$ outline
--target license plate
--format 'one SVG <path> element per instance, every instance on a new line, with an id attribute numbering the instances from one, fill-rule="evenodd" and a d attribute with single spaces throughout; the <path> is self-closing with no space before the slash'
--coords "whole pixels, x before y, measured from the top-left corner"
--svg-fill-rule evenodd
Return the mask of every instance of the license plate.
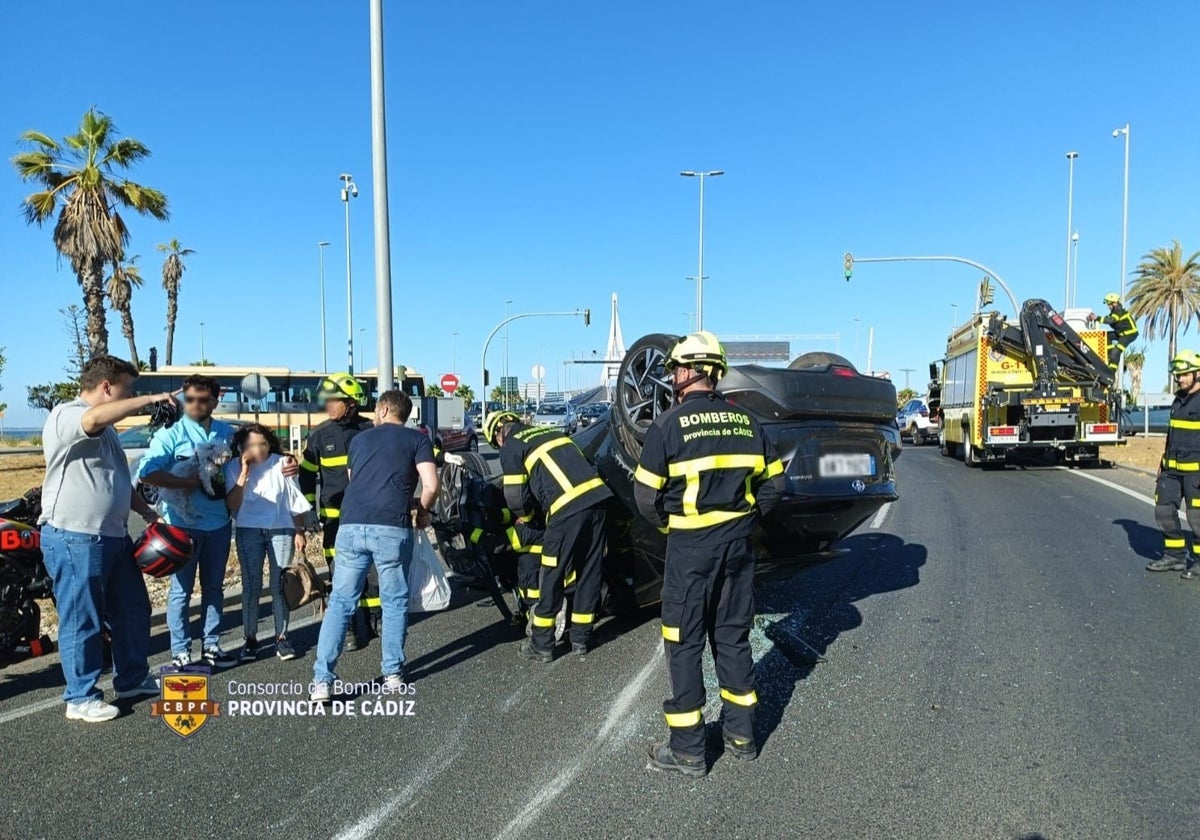
<path id="1" fill-rule="evenodd" d="M 823 477 L 844 477 L 873 476 L 875 471 L 875 461 L 874 456 L 867 454 L 830 454 L 821 456 L 819 460 L 819 474 Z"/>

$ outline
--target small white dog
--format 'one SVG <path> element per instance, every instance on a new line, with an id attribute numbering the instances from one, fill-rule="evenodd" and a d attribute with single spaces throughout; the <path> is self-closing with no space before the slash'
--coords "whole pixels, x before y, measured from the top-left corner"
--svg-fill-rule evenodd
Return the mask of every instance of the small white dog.
<path id="1" fill-rule="evenodd" d="M 196 444 L 193 456 L 175 463 L 170 470 L 170 474 L 181 477 L 193 477 L 198 475 L 201 481 L 203 492 L 211 498 L 223 498 L 225 493 L 223 472 L 224 466 L 231 458 L 232 454 L 228 444 L 219 442 Z M 192 491 L 172 488 L 161 488 L 158 501 L 160 508 L 165 501 L 187 521 L 194 521 L 196 517 L 195 505 L 192 500 Z"/>

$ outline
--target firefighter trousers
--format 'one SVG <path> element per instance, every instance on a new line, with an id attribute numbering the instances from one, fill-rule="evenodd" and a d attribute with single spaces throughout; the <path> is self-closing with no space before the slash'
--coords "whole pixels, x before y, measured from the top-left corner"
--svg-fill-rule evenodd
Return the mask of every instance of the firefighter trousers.
<path id="1" fill-rule="evenodd" d="M 563 603 L 565 587 L 573 582 L 576 588 L 571 612 L 569 616 L 571 644 L 586 646 L 589 642 L 599 603 L 605 547 L 605 510 L 596 505 L 552 522 L 545 531 L 537 602 L 533 608 L 532 644 L 538 650 L 550 650 L 554 644 L 555 618 Z"/>
<path id="2" fill-rule="evenodd" d="M 754 666 L 749 639 L 754 610 L 753 580 L 755 560 L 749 539 L 697 548 L 693 545 L 679 546 L 668 537 L 662 594 L 662 632 L 664 637 L 671 697 L 663 704 L 672 750 L 681 757 L 704 758 L 705 750 L 704 710 L 706 699 L 702 663 L 706 637 L 711 646 L 723 705 L 724 738 L 751 742 L 754 738 L 756 696 Z"/>
<path id="3" fill-rule="evenodd" d="M 366 583 L 360 597 L 359 606 L 351 625 L 354 633 L 359 639 L 365 641 L 371 635 L 379 635 L 381 624 L 381 606 L 377 572 L 374 564 L 370 564 Z M 323 524 L 322 541 L 323 555 L 329 567 L 330 575 L 329 580 L 332 585 L 336 537 L 340 522 L 339 518 L 326 518 Z"/>
<path id="4" fill-rule="evenodd" d="M 1164 555 L 1187 562 L 1187 542 L 1181 529 L 1177 512 L 1182 504 L 1189 526 L 1193 532 L 1192 549 L 1193 562 L 1200 561 L 1200 545 L 1197 541 L 1197 536 L 1200 532 L 1200 473 L 1185 473 L 1163 470 L 1157 480 L 1155 491 L 1155 519 L 1163 535 Z"/>
<path id="5" fill-rule="evenodd" d="M 1120 360 L 1125 350 L 1125 346 L 1113 340 L 1109 345 L 1107 351 L 1107 359 L 1109 368 L 1115 371 L 1118 369 Z"/>

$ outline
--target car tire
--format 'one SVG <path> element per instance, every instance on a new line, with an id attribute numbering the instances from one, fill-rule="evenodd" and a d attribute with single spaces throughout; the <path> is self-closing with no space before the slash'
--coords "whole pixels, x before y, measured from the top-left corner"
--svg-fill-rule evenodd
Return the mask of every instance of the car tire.
<path id="1" fill-rule="evenodd" d="M 462 461 L 463 468 L 480 476 L 487 477 L 491 476 L 491 470 L 486 460 L 476 452 L 472 451 L 468 451 L 459 454 L 458 456 Z"/>
<path id="2" fill-rule="evenodd" d="M 846 358 L 838 354 L 820 351 L 816 351 L 800 355 L 789 364 L 788 369 L 825 368 L 832 366 L 846 367 L 857 371 L 854 365 Z"/>
<path id="3" fill-rule="evenodd" d="M 925 441 L 924 435 L 918 427 L 915 424 L 910 427 L 909 433 L 913 446 L 923 446 Z"/>
<path id="4" fill-rule="evenodd" d="M 969 443 L 964 443 L 963 464 L 970 469 L 978 468 L 980 464 L 975 447 Z"/>
<path id="5" fill-rule="evenodd" d="M 944 457 L 954 458 L 957 454 L 958 445 L 952 442 L 946 440 L 944 433 L 939 436 L 939 448 L 940 454 Z"/>
<path id="6" fill-rule="evenodd" d="M 615 433 L 619 451 L 631 468 L 638 463 L 646 432 L 657 416 L 670 408 L 674 401 L 674 390 L 662 367 L 668 354 L 678 341 L 678 336 L 667 334 L 649 334 L 637 340 L 627 352 L 619 368 L 614 402 L 610 416 Z"/>

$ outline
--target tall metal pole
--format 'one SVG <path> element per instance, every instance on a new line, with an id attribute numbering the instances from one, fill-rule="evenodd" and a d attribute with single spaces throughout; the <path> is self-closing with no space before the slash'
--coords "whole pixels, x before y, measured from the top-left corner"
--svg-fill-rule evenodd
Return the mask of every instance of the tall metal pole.
<path id="1" fill-rule="evenodd" d="M 452 333 L 452 363 L 451 372 L 456 373 L 457 371 L 456 357 L 457 349 L 457 337 L 460 333 L 456 331 Z"/>
<path id="2" fill-rule="evenodd" d="M 696 330 L 701 331 L 703 320 L 703 293 L 704 271 L 704 189 L 705 173 L 701 172 L 699 176 L 699 245 L 698 268 L 696 287 L 697 298 L 696 303 Z"/>
<path id="3" fill-rule="evenodd" d="M 1073 151 L 1066 153 L 1069 165 L 1068 208 L 1066 242 L 1066 262 L 1065 277 L 1064 310 L 1070 306 L 1071 261 L 1073 222 L 1073 179 L 1074 165 L 1079 153 Z"/>
<path id="4" fill-rule="evenodd" d="M 328 373 L 327 341 L 326 310 L 325 275 L 323 254 L 324 248 L 330 244 L 328 241 L 318 241 L 320 274 L 321 318 L 322 373 Z"/>
<path id="5" fill-rule="evenodd" d="M 201 357 L 200 362 L 202 366 L 205 363 L 206 359 L 204 343 L 204 330 L 205 322 L 200 322 L 200 341 Z"/>
<path id="6" fill-rule="evenodd" d="M 957 325 L 957 312 L 958 304 L 951 304 L 952 316 L 951 331 L 953 331 Z"/>
<path id="7" fill-rule="evenodd" d="M 384 74 L 383 29 L 383 0 L 371 0 L 370 11 L 371 57 L 372 145 L 376 288 L 377 370 L 379 392 L 392 389 L 394 375 L 390 249 Z"/>
<path id="8" fill-rule="evenodd" d="M 351 243 L 350 220 L 350 199 L 358 195 L 357 187 L 354 183 L 351 175 L 344 173 L 338 177 L 344 182 L 341 191 L 341 198 L 345 207 L 345 250 L 346 254 L 347 332 L 347 356 L 348 372 L 353 374 L 354 368 L 353 308 L 352 287 Z"/>
<path id="9" fill-rule="evenodd" d="M 1130 133 L 1130 125 L 1127 121 L 1124 127 L 1113 131 L 1113 137 L 1124 134 L 1123 208 L 1121 262 L 1120 293 L 1121 300 L 1123 306 L 1125 301 L 1127 266 L 1129 175 Z M 1124 354 L 1122 353 L 1118 363 L 1118 370 L 1117 385 L 1119 392 L 1123 392 Z"/>
<path id="10" fill-rule="evenodd" d="M 505 348 L 501 386 L 503 404 L 506 409 L 509 408 L 509 392 L 505 385 L 504 380 L 509 377 L 509 330 L 507 325 L 508 321 L 508 307 L 513 301 L 510 299 L 505 299 L 505 336 L 504 340 Z"/>
<path id="11" fill-rule="evenodd" d="M 1074 307 L 1077 301 L 1078 261 L 1078 255 L 1079 235 L 1077 230 L 1072 235 L 1071 241 L 1072 245 L 1072 265 L 1069 306 Z"/>

